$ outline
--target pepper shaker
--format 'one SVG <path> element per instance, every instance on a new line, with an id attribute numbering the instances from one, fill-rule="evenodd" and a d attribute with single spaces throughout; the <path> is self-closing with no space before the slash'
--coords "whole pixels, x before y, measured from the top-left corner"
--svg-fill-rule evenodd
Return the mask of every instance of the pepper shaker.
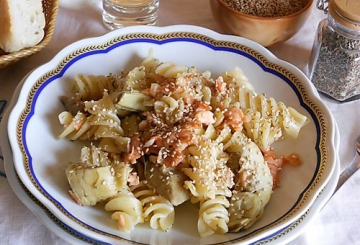
<path id="1" fill-rule="evenodd" d="M 327 18 L 322 20 L 319 24 L 311 53 L 307 74 L 310 79 L 318 91 L 329 96 L 337 101 L 344 102 L 360 98 L 360 0 L 318 0 L 317 4 L 317 8 L 324 11 L 327 15 Z"/>

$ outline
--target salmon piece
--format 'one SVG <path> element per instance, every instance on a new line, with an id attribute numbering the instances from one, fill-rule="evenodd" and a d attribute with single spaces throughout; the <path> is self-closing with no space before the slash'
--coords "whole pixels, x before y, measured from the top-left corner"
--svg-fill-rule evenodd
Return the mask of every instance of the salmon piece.
<path id="1" fill-rule="evenodd" d="M 302 162 L 298 154 L 294 153 L 289 154 L 291 155 L 286 156 L 282 156 L 279 158 L 276 157 L 275 151 L 271 150 L 266 151 L 262 150 L 263 156 L 264 154 L 264 159 L 267 163 L 271 173 L 273 177 L 273 189 L 275 189 L 280 186 L 280 173 L 279 173 L 284 165 L 284 164 L 288 163 L 293 166 L 296 166 L 302 163 Z"/>
<path id="2" fill-rule="evenodd" d="M 222 77 L 218 77 L 215 81 L 215 87 L 218 92 L 222 95 L 225 95 L 227 91 L 226 87 L 226 83 L 224 81 Z"/>
<path id="3" fill-rule="evenodd" d="M 248 120 L 246 116 L 240 108 L 236 107 L 233 107 L 229 109 L 224 113 L 225 119 L 225 123 L 229 125 L 234 131 L 241 131 L 243 128 L 243 122 L 247 122 Z"/>
<path id="4" fill-rule="evenodd" d="M 200 122 L 203 124 L 208 125 L 215 123 L 214 115 L 213 112 L 209 111 L 200 111 L 195 114 L 195 118 Z"/>
<path id="5" fill-rule="evenodd" d="M 123 156 L 123 160 L 124 162 L 128 162 L 134 164 L 135 164 L 137 159 L 138 159 L 143 155 L 141 154 L 143 145 L 140 139 L 140 135 L 139 134 L 135 134 L 135 135 L 130 136 L 130 152 L 126 153 L 125 152 Z"/>
<path id="6" fill-rule="evenodd" d="M 294 166 L 296 166 L 302 163 L 302 162 L 299 155 L 296 153 L 291 153 L 290 155 L 286 156 L 283 157 L 286 163 L 288 163 Z"/>

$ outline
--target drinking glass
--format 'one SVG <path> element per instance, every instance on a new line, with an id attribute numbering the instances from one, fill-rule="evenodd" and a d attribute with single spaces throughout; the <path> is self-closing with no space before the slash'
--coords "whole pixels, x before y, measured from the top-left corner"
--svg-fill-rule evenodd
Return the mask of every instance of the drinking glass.
<path id="1" fill-rule="evenodd" d="M 102 15 L 104 24 L 111 30 L 127 26 L 138 25 L 154 25 L 156 22 L 158 14 L 159 0 L 103 0 L 103 13 Z"/>

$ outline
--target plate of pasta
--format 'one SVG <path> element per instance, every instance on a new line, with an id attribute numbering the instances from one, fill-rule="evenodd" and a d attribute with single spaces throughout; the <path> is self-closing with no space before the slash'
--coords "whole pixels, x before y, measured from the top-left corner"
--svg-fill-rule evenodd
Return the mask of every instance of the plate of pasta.
<path id="1" fill-rule="evenodd" d="M 8 133 L 17 174 L 26 187 L 58 220 L 97 243 L 110 244 L 220 244 L 226 242 L 230 244 L 244 244 L 255 243 L 265 238 L 274 237 L 306 213 L 322 190 L 330 181 L 336 165 L 334 136 L 335 130 L 331 115 L 322 103 L 310 82 L 302 72 L 290 64 L 278 59 L 262 46 L 243 38 L 219 34 L 200 27 L 179 25 L 166 27 L 131 27 L 111 32 L 103 36 L 79 41 L 63 49 L 49 62 L 32 71 L 23 83 L 18 100 L 9 116 Z"/>

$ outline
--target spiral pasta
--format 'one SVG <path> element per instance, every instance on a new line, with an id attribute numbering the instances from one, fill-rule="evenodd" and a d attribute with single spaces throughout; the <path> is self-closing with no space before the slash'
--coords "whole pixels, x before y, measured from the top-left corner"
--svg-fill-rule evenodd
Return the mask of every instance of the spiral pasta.
<path id="1" fill-rule="evenodd" d="M 115 83 L 116 77 L 115 77 L 111 75 L 107 77 L 106 77 L 102 75 L 97 76 L 93 75 L 78 74 L 74 76 L 74 78 L 72 88 L 73 92 L 78 93 L 80 96 L 81 100 L 97 100 L 101 98 L 102 97 L 105 90 L 111 92 L 115 91 L 117 88 L 117 83 Z"/>
<path id="2" fill-rule="evenodd" d="M 184 168 L 183 171 L 191 179 L 184 182 L 184 186 L 190 190 L 192 202 L 200 202 L 198 225 L 198 233 L 203 237 L 216 233 L 224 233 L 228 232 L 228 227 L 229 217 L 228 212 L 229 202 L 227 198 L 231 196 L 231 189 L 234 184 L 233 179 L 233 174 L 229 167 L 226 165 L 228 156 L 223 150 L 223 142 L 226 142 L 231 134 L 230 128 L 226 127 L 218 134 L 213 126 L 210 125 L 204 133 L 200 144 L 196 147 L 190 147 L 189 150 L 190 155 L 188 160 L 192 168 Z"/>
<path id="3" fill-rule="evenodd" d="M 102 99 L 95 101 L 85 101 L 85 111 L 91 114 L 87 116 L 82 112 L 78 112 L 74 117 L 70 112 L 64 111 L 59 116 L 59 121 L 65 127 L 59 137 L 74 140 L 105 139 L 105 141 L 100 144 L 103 149 L 109 152 L 118 153 L 128 151 L 129 138 L 123 137 L 124 132 L 121 126 L 121 122 L 116 113 L 115 107 L 107 92 L 104 92 Z"/>
<path id="4" fill-rule="evenodd" d="M 157 114 L 161 117 L 165 119 L 166 123 L 170 125 L 172 125 L 180 120 L 183 116 L 185 105 L 183 100 L 182 99 L 176 100 L 170 96 L 163 96 L 162 98 L 154 103 L 154 109 Z"/>
<path id="5" fill-rule="evenodd" d="M 297 139 L 300 129 L 308 122 L 307 117 L 303 116 L 292 107 L 288 107 L 282 102 L 276 102 L 274 98 L 267 98 L 262 94 L 254 95 L 251 91 L 244 89 L 240 89 L 241 93 L 240 98 L 244 98 L 240 102 L 241 108 L 249 108 L 247 115 L 251 117 L 250 115 L 255 115 L 256 112 L 259 112 L 262 118 L 270 119 L 271 125 L 276 128 L 279 128 L 285 132 L 290 136 Z"/>
<path id="6" fill-rule="evenodd" d="M 144 66 L 138 66 L 129 71 L 126 75 L 122 80 L 123 84 L 123 91 L 134 91 L 132 90 L 140 91 L 145 88 L 146 88 L 147 83 L 146 78 L 146 71 Z"/>
<path id="7" fill-rule="evenodd" d="M 270 118 L 266 118 L 262 117 L 260 112 L 256 112 L 254 113 L 250 110 L 246 109 L 244 112 L 248 119 L 248 121 L 243 123 L 247 136 L 251 138 L 261 149 L 265 150 L 269 150 L 271 145 L 276 141 L 280 139 L 282 135 L 282 131 L 280 127 L 274 127 L 272 123 Z"/>
<path id="8" fill-rule="evenodd" d="M 189 146 L 189 154 L 188 161 L 191 167 L 187 168 L 183 168 L 183 172 L 191 179 L 185 181 L 184 184 L 185 188 L 189 189 L 193 201 L 198 201 L 204 199 L 214 199 L 218 189 L 222 189 L 226 195 L 230 196 L 230 189 L 233 185 L 232 176 L 233 174 L 226 164 L 227 158 L 228 158 L 227 154 L 222 151 L 222 144 L 215 144 L 210 139 L 201 141 L 197 146 Z"/>
<path id="9" fill-rule="evenodd" d="M 141 203 L 128 188 L 123 188 L 115 195 L 108 200 L 105 205 L 105 210 L 113 213 L 111 216 L 112 219 L 117 220 L 119 230 L 123 231 L 128 232 L 132 231 L 137 224 L 144 222 L 142 205 Z"/>
<path id="10" fill-rule="evenodd" d="M 180 73 L 186 72 L 189 68 L 185 66 L 179 65 L 175 63 L 169 62 L 165 62 L 158 65 L 155 70 L 155 73 L 163 76 L 167 78 L 175 78 Z"/>
<path id="11" fill-rule="evenodd" d="M 173 226 L 175 215 L 174 207 L 188 201 L 199 207 L 197 226 L 200 236 L 205 237 L 215 233 L 237 232 L 249 228 L 261 217 L 272 194 L 273 184 L 278 176 L 269 170 L 268 163 L 271 159 L 263 157 L 271 148 L 273 143 L 288 136 L 296 138 L 301 128 L 306 125 L 307 117 L 273 98 L 267 98 L 263 93 L 257 94 L 253 86 L 240 68 L 224 71 L 220 76 L 213 78 L 210 71 L 200 72 L 196 68 L 169 62 L 163 62 L 153 57 L 152 50 L 139 65 L 118 75 L 111 74 L 106 76 L 79 75 L 75 77 L 73 90 L 76 94 L 71 98 L 62 100 L 67 110 L 59 114 L 59 121 L 64 128 L 59 137 L 71 140 L 89 140 L 92 147 L 83 147 L 79 163 L 69 163 L 66 172 L 74 199 L 83 205 L 93 205 L 101 201 L 105 203 L 105 210 L 112 213 L 111 218 L 117 221 L 120 231 L 131 232 L 138 223 L 149 222 L 151 228 L 167 231 Z"/>
<path id="12" fill-rule="evenodd" d="M 77 113 L 74 117 L 70 112 L 66 111 L 61 112 L 58 117 L 60 123 L 64 128 L 62 132 L 59 136 L 59 138 L 66 138 L 70 140 L 78 140 L 76 139 L 83 140 L 90 139 L 94 134 L 96 130 L 97 129 L 90 124 L 91 118 L 88 118 L 85 114 L 81 112 L 77 112 Z"/>
<path id="13" fill-rule="evenodd" d="M 151 229 L 159 229 L 164 231 L 168 231 L 172 226 L 174 222 L 175 217 L 174 208 L 172 204 L 168 200 L 161 196 L 154 193 L 143 181 L 139 184 L 130 188 L 133 193 L 135 197 L 139 199 L 142 205 L 143 209 L 143 217 L 145 221 L 149 221 Z"/>
<path id="14" fill-rule="evenodd" d="M 93 117 L 91 121 L 91 124 L 98 127 L 94 134 L 95 139 L 107 137 L 113 138 L 119 136 L 123 136 L 124 133 L 121 127 L 121 122 L 119 117 L 117 116 L 115 106 L 112 101 L 107 92 L 105 92 L 101 100 L 95 101 L 91 100 L 85 102 L 85 110 L 90 113 Z"/>
<path id="15" fill-rule="evenodd" d="M 294 138 L 297 138 L 300 130 L 308 121 L 306 116 L 302 115 L 292 107 L 288 107 L 282 102 L 278 102 L 273 98 L 266 98 L 264 94 L 256 94 L 253 87 L 243 73 L 241 69 L 236 67 L 235 69 L 223 73 L 215 82 L 215 86 L 218 88 L 222 88 L 212 97 L 211 102 L 212 106 L 225 108 L 238 107 L 244 111 L 248 119 L 244 124 L 247 135 L 260 144 L 264 150 L 268 150 L 271 144 L 280 138 L 284 132 L 288 135 Z"/>
<path id="16" fill-rule="evenodd" d="M 184 185 L 188 188 L 194 197 L 203 198 L 215 198 L 216 193 L 221 189 L 230 196 L 229 191 L 234 184 L 233 181 L 233 172 L 227 167 L 228 156 L 223 147 L 224 143 L 228 141 L 231 136 L 231 131 L 229 127 L 224 127 L 218 134 L 211 124 L 207 129 L 199 140 L 199 145 L 189 147 L 189 152 L 188 161 L 191 167 L 192 168 L 183 168 L 184 173 L 191 179 L 189 181 L 185 181 Z"/>
<path id="17" fill-rule="evenodd" d="M 225 196 L 221 195 L 216 195 L 215 198 L 210 199 L 206 199 L 200 202 L 199 216 L 198 221 L 198 225 L 197 223 L 199 233 L 201 237 L 205 237 L 215 233 L 223 234 L 228 232 L 228 227 L 229 217 L 227 208 L 229 208 L 230 204 L 228 200 Z"/>

